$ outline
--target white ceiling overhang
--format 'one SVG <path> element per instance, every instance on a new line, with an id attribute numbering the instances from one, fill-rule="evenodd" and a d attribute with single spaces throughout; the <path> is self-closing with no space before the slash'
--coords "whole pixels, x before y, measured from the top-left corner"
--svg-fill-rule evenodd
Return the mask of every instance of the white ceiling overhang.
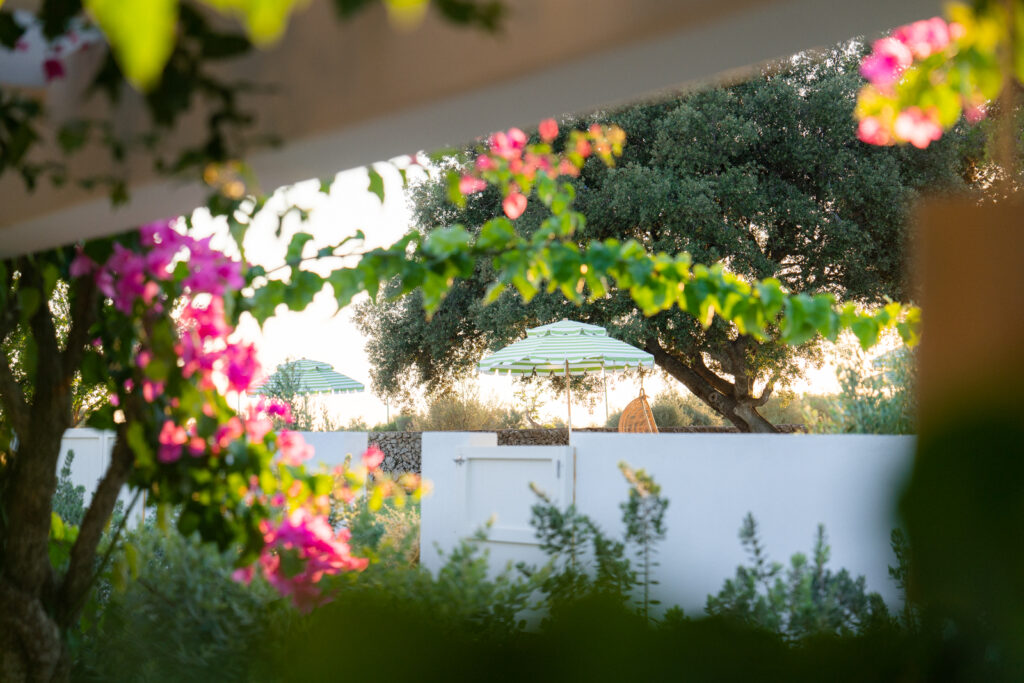
<path id="1" fill-rule="evenodd" d="M 513 125 L 528 126 L 552 114 L 586 111 L 704 80 L 729 71 L 859 35 L 871 35 L 905 22 L 938 14 L 942 5 L 934 0 L 860 0 L 856 2 L 798 0 L 507 0 L 510 9 L 504 32 L 497 36 L 451 26 L 431 17 L 413 33 L 398 33 L 378 10 L 341 25 L 323 0 L 294 17 L 287 34 L 277 46 L 229 65 L 231 74 L 277 86 L 278 94 L 258 100 L 260 130 L 278 135 L 284 144 L 249 156 L 262 188 L 268 189 L 415 151 L 463 143 L 488 132 Z M 120 231 L 148 220 L 185 213 L 203 202 L 207 192 L 199 184 L 156 178 L 143 158 L 129 162 L 132 201 L 114 210 L 102 194 L 44 186 L 27 194 L 16 177 L 0 180 L 0 255 L 8 256 Z M 60 90 L 47 94 L 49 107 L 60 117 L 75 112 L 75 98 Z M 127 130 L 139 127 L 141 108 L 125 105 L 117 111 L 118 125 Z M 103 167 L 107 163 L 101 151 L 84 152 L 75 162 L 79 169 Z M 187 140 L 190 132 L 185 124 L 177 140 Z"/>

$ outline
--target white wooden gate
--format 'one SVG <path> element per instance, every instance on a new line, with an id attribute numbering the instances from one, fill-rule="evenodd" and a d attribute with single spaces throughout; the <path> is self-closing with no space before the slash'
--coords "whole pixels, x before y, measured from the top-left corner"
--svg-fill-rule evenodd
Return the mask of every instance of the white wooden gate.
<path id="1" fill-rule="evenodd" d="M 556 506 L 563 508 L 573 502 L 574 465 L 572 448 L 568 446 L 514 446 L 474 447 L 468 446 L 455 449 L 454 460 L 456 476 L 454 484 L 455 516 L 459 524 L 458 535 L 464 538 L 487 526 L 487 547 L 492 559 L 492 568 L 501 569 L 507 560 L 541 558 L 534 530 L 530 525 L 531 509 L 539 500 L 530 489 L 531 483 L 547 495 Z"/>

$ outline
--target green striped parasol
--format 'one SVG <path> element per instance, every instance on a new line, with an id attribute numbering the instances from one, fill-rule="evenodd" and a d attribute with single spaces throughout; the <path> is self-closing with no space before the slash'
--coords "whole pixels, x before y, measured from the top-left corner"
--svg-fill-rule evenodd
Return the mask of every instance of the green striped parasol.
<path id="1" fill-rule="evenodd" d="M 537 375 L 563 374 L 567 376 L 595 372 L 621 371 L 628 368 L 653 366 L 654 360 L 651 354 L 609 336 L 604 327 L 568 320 L 564 320 L 527 330 L 527 337 L 496 352 L 478 363 L 479 372 L 488 374 Z M 571 407 L 569 407 L 569 428 L 571 432 Z M 571 405 L 567 385 L 567 407 Z"/>
<path id="2" fill-rule="evenodd" d="M 266 381 L 255 388 L 252 393 L 260 395 L 272 394 L 277 390 L 286 389 L 300 395 L 317 394 L 337 394 L 363 392 L 365 389 L 364 385 L 349 377 L 334 370 L 330 364 L 308 359 L 301 359 L 279 365 L 276 371 L 268 377 Z"/>

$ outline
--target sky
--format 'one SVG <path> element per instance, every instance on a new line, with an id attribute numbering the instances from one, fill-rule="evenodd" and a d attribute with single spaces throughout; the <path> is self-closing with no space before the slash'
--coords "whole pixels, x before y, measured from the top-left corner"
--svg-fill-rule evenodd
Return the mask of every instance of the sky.
<path id="1" fill-rule="evenodd" d="M 374 164 L 386 183 L 384 202 L 368 190 L 368 178 L 365 167 L 339 172 L 328 196 L 319 192 L 320 181 L 306 181 L 277 191 L 267 208 L 282 208 L 290 202 L 310 211 L 305 224 L 294 215 L 285 220 L 280 237 L 274 234 L 278 223 L 267 210 L 256 218 L 245 239 L 246 259 L 269 269 L 281 265 L 291 236 L 301 229 L 313 235 L 304 252 L 308 254 L 363 230 L 366 248 L 388 246 L 401 237 L 411 224 L 411 209 L 397 167 L 407 168 L 410 182 L 422 181 L 426 176 L 422 166 L 408 167 L 408 159 Z M 351 308 L 339 310 L 329 289 L 324 291 L 302 312 L 290 312 L 283 307 L 261 327 L 249 316 L 243 316 L 237 333 L 256 344 L 261 365 L 269 373 L 288 359 L 307 358 L 330 363 L 334 369 L 366 385 L 366 392 L 321 399 L 339 425 L 359 420 L 369 425 L 386 422 L 389 407 L 371 390 L 370 365 L 365 349 L 366 342 L 351 319 Z M 807 368 L 805 380 L 792 387 L 797 393 L 833 393 L 839 390 L 833 364 L 818 369 Z M 619 410 L 639 394 L 639 383 L 633 378 L 611 376 L 608 383 L 609 413 Z M 510 403 L 515 399 L 512 379 L 481 375 L 475 382 L 480 397 Z M 193 214 L 194 231 L 198 236 L 215 235 L 215 245 L 229 247 L 225 222 L 212 219 L 202 208 Z M 573 401 L 573 426 L 596 426 L 605 424 L 605 404 L 600 400 L 590 407 Z M 566 418 L 565 396 L 548 395 L 540 416 L 545 419 Z M 659 372 L 644 380 L 644 390 L 652 397 L 671 384 L 686 393 L 682 387 Z M 391 405 L 390 418 L 395 418 L 396 408 Z M 320 270 L 325 273 L 330 269 L 325 263 Z M 364 293 L 355 302 L 367 299 Z"/>

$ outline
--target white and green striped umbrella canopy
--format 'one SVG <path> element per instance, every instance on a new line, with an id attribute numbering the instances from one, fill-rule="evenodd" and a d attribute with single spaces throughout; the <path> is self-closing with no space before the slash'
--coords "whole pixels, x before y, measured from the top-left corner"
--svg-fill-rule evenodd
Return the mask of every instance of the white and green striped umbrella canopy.
<path id="1" fill-rule="evenodd" d="M 478 363 L 479 372 L 490 374 L 537 375 L 565 374 L 567 361 L 570 374 L 581 375 L 588 372 L 617 371 L 639 366 L 652 367 L 655 362 L 651 354 L 609 336 L 604 327 L 568 320 L 564 320 L 527 330 L 527 337 L 496 352 Z"/>
<path id="2" fill-rule="evenodd" d="M 270 375 L 267 380 L 253 390 L 254 394 L 268 394 L 276 387 L 292 385 L 296 393 L 301 395 L 314 394 L 337 394 L 362 392 L 366 389 L 363 384 L 334 370 L 330 364 L 308 359 L 301 359 L 279 365 L 277 371 Z"/>

